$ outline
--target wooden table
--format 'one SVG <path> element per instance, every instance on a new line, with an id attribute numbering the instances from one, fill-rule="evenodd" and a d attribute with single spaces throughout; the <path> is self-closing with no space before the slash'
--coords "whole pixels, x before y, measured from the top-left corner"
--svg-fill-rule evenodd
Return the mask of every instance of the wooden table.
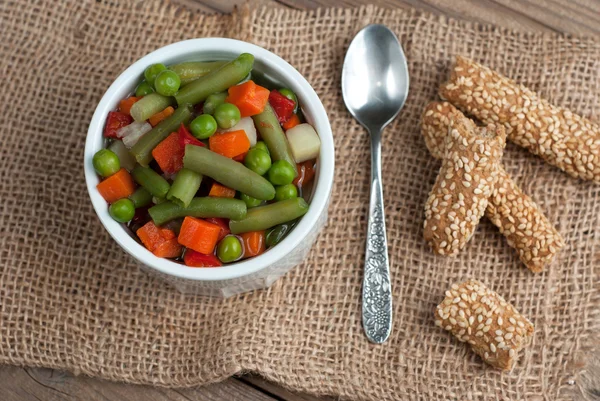
<path id="1" fill-rule="evenodd" d="M 46 369 L 0 366 L 0 400 L 7 401 L 55 400 L 120 401 L 174 400 L 223 401 L 271 401 L 275 400 L 298 401 L 333 400 L 329 398 L 319 398 L 290 392 L 255 376 L 231 378 L 221 383 L 194 389 L 169 389 L 114 383 L 87 377 L 75 377 L 67 373 Z M 563 32 L 581 35 L 600 37 L 600 0 L 369 0 L 374 4 L 386 7 L 415 7 L 435 13 L 487 23 L 492 23 L 521 30 L 549 32 Z M 305 9 L 331 6 L 346 7 L 362 5 L 368 1 L 355 0 L 253 0 L 250 6 L 265 5 L 284 8 Z M 171 0 L 189 7 L 209 12 L 231 12 L 234 6 L 243 4 L 243 0 Z M 595 395 L 600 401 L 600 390 Z M 600 388 L 600 382 L 592 388 Z"/>

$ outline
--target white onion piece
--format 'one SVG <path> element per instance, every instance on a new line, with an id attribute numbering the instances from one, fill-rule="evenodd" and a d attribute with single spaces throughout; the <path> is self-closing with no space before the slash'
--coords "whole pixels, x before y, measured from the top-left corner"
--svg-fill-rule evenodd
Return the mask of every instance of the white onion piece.
<path id="1" fill-rule="evenodd" d="M 152 127 L 149 123 L 145 122 L 133 122 L 117 131 L 117 137 L 122 138 L 123 143 L 129 150 L 133 147 L 141 137 L 152 129 Z"/>

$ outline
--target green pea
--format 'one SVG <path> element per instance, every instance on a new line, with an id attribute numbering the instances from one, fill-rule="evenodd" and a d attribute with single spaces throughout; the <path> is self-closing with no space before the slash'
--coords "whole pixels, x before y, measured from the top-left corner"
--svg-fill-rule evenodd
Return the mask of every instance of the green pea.
<path id="1" fill-rule="evenodd" d="M 270 155 L 269 149 L 268 148 L 264 141 L 258 141 L 254 147 L 254 148 L 263 150 L 268 154 Z"/>
<path id="2" fill-rule="evenodd" d="M 213 116 L 206 114 L 202 114 L 194 119 L 190 124 L 190 129 L 192 133 L 196 138 L 201 139 L 205 139 L 210 137 L 216 132 L 217 128 L 217 123 Z"/>
<path id="3" fill-rule="evenodd" d="M 179 77 L 174 71 L 168 70 L 164 70 L 157 75 L 154 84 L 154 86 L 157 92 L 158 93 L 163 96 L 171 96 L 175 95 L 178 91 L 181 85 L 181 81 Z"/>
<path id="4" fill-rule="evenodd" d="M 93 166 L 95 170 L 99 175 L 103 177 L 107 177 L 112 175 L 119 171 L 121 167 L 119 159 L 117 155 L 112 151 L 108 149 L 102 149 L 96 153 L 93 157 Z"/>
<path id="5" fill-rule="evenodd" d="M 251 208 L 259 206 L 262 204 L 262 200 L 257 199 L 249 196 L 245 194 L 241 194 L 241 200 L 243 200 L 246 204 L 247 208 Z"/>
<path id="6" fill-rule="evenodd" d="M 250 149 L 245 157 L 244 162 L 245 166 L 256 173 L 262 176 L 268 171 L 272 164 L 271 159 L 268 153 L 260 149 L 254 148 Z"/>
<path id="7" fill-rule="evenodd" d="M 165 65 L 161 63 L 156 63 L 158 64 L 153 64 L 147 67 L 145 71 L 144 70 L 144 75 L 146 82 L 152 86 L 154 85 L 156 77 L 158 76 L 158 74 L 167 69 Z"/>
<path id="8" fill-rule="evenodd" d="M 275 198 L 276 201 L 280 201 L 288 199 L 295 198 L 298 196 L 298 192 L 297 187 L 293 184 L 289 184 L 285 185 L 276 187 L 276 191 Z"/>
<path id="9" fill-rule="evenodd" d="M 233 262 L 239 259 L 242 255 L 242 246 L 240 241 L 237 237 L 232 235 L 228 235 L 222 239 L 219 243 L 217 247 L 217 256 L 222 262 L 227 263 Z"/>
<path id="10" fill-rule="evenodd" d="M 141 97 L 145 96 L 154 92 L 154 88 L 147 82 L 146 81 L 142 81 L 136 88 L 135 92 L 135 96 L 137 97 Z"/>
<path id="11" fill-rule="evenodd" d="M 268 178 L 270 182 L 274 185 L 285 185 L 290 184 L 294 180 L 295 174 L 294 169 L 290 163 L 285 160 L 279 160 L 272 164 L 272 165 L 268 172 Z"/>
<path id="12" fill-rule="evenodd" d="M 282 95 L 291 100 L 295 103 L 294 109 L 294 113 L 296 113 L 298 108 L 298 100 L 296 95 L 291 89 L 287 88 L 282 88 L 278 90 Z"/>
<path id="13" fill-rule="evenodd" d="M 239 122 L 241 118 L 240 110 L 235 105 L 228 103 L 223 103 L 216 107 L 214 114 L 214 117 L 219 127 L 219 128 L 226 129 L 231 128 Z"/>
<path id="14" fill-rule="evenodd" d="M 135 212 L 135 208 L 134 204 L 131 200 L 127 198 L 123 198 L 111 204 L 109 208 L 109 213 L 114 220 L 120 223 L 125 223 L 133 219 Z"/>

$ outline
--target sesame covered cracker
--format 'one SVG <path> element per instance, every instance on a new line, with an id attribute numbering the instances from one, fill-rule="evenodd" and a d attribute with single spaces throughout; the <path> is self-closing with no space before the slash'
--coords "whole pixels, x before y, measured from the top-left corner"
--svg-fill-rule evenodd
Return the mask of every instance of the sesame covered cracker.
<path id="1" fill-rule="evenodd" d="M 531 90 L 471 60 L 458 56 L 451 72 L 450 80 L 441 86 L 439 93 L 441 97 L 449 101 L 463 111 L 476 117 L 485 123 L 501 124 L 506 128 L 508 139 L 520 146 L 541 157 L 547 162 L 578 178 L 600 182 L 600 125 L 561 107 L 554 106 Z"/>
<path id="2" fill-rule="evenodd" d="M 564 245 L 564 239 L 553 226 L 535 202 L 523 192 L 501 165 L 498 172 L 498 181 L 490 197 L 485 214 L 507 239 L 509 245 L 517 251 L 520 259 L 532 272 L 541 272 L 546 265 L 550 263 L 558 252 Z M 441 159 L 445 151 L 444 142 L 453 115 L 463 115 L 456 108 L 447 102 L 431 102 L 426 107 L 422 116 L 422 135 L 431 154 L 436 158 Z"/>
<path id="3" fill-rule="evenodd" d="M 456 255 L 470 239 L 486 209 L 489 198 L 497 182 L 499 165 L 505 142 L 505 134 L 502 126 L 497 129 L 493 126 L 479 129 L 470 119 L 458 115 L 452 118 L 445 141 L 444 158 L 438 176 L 425 205 L 424 239 L 431 245 L 434 252 L 443 255 Z"/>
<path id="4" fill-rule="evenodd" d="M 460 284 L 453 284 L 451 288 L 446 291 L 444 300 L 437 307 L 435 313 L 435 324 L 452 333 L 459 341 L 468 343 L 474 352 L 480 356 L 485 362 L 495 367 L 505 370 L 510 370 L 516 360 L 518 352 L 526 345 L 535 330 L 533 324 L 500 296 L 477 280 L 470 279 Z"/>

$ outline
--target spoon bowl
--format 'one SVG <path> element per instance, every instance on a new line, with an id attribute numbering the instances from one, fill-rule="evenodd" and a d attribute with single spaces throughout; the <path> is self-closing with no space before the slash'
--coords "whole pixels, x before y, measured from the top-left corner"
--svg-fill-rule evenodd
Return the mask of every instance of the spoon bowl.
<path id="1" fill-rule="evenodd" d="M 362 315 L 363 325 L 367 338 L 374 343 L 384 343 L 391 333 L 392 321 L 392 296 L 383 200 L 381 169 L 381 136 L 383 128 L 397 116 L 404 104 L 408 94 L 409 82 L 407 63 L 401 46 L 395 34 L 383 25 L 369 25 L 359 32 L 350 44 L 344 62 L 342 74 L 342 92 L 345 105 L 354 118 L 369 131 L 371 142 L 371 185 L 362 295 Z"/>
<path id="2" fill-rule="evenodd" d="M 343 97 L 346 107 L 356 120 L 367 129 L 378 128 L 383 128 L 393 120 L 402 108 L 407 97 L 409 85 L 409 79 L 407 63 L 403 50 L 395 34 L 383 25 L 374 24 L 366 27 L 358 33 L 349 46 L 344 62 L 342 74 L 342 89 Z"/>

